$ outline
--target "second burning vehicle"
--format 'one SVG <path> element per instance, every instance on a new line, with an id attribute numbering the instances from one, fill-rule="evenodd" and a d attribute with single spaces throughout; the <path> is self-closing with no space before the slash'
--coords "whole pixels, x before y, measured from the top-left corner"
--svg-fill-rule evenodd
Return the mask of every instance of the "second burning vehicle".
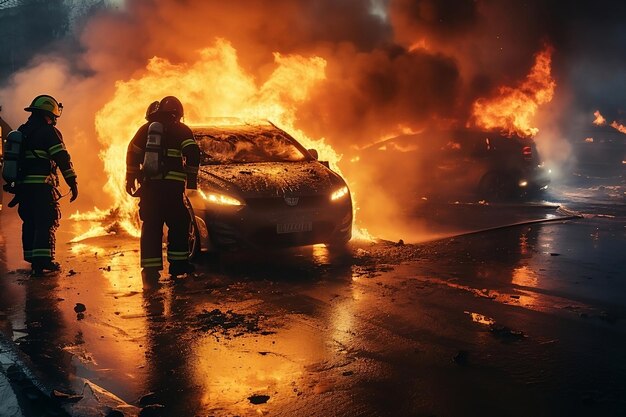
<path id="1" fill-rule="evenodd" d="M 191 252 L 233 250 L 247 248 L 274 248 L 300 246 L 322 243 L 340 246 L 350 241 L 352 230 L 352 204 L 349 190 L 344 180 L 325 163 L 317 160 L 317 151 L 306 149 L 287 133 L 268 122 L 248 124 L 231 120 L 230 124 L 191 127 L 201 151 L 201 162 L 197 191 L 188 193 L 193 220 L 190 234 Z"/>

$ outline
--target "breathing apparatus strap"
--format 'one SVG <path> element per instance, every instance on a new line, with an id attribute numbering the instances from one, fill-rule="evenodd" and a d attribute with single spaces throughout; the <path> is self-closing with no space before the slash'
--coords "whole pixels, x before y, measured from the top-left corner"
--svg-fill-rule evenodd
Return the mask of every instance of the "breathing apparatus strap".
<path id="1" fill-rule="evenodd" d="M 61 194 L 61 193 L 58 189 L 58 188 L 53 186 L 53 191 L 55 195 L 55 201 L 58 201 L 70 194 L 71 190 L 71 189 L 66 192 L 65 194 Z"/>

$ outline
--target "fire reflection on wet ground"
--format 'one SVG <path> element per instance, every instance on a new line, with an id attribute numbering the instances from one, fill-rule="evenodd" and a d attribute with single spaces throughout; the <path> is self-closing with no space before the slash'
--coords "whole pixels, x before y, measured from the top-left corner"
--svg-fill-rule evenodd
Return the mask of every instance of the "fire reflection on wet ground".
<path id="1" fill-rule="evenodd" d="M 323 246 L 267 253 L 224 254 L 219 262 L 202 262 L 196 275 L 176 281 L 163 276 L 154 286 L 144 287 L 140 274 L 136 239 L 112 235 L 59 247 L 65 269 L 61 274 L 39 281 L 27 277 L 18 259 L 3 260 L 3 269 L 10 272 L 2 284 L 13 299 L 0 297 L 3 308 L 2 328 L 48 377 L 48 384 L 86 397 L 70 408 L 79 406 L 87 400 L 85 382 L 100 388 L 99 398 L 116 398 L 134 407 L 125 410 L 128 416 L 150 403 L 163 405 L 170 415 L 210 414 L 215 415 L 327 415 L 331 413 L 374 415 L 425 413 L 463 416 L 469 406 L 486 409 L 491 416 L 515 403 L 520 415 L 539 409 L 579 416 L 582 402 L 590 402 L 594 414 L 626 409 L 616 384 L 626 373 L 619 361 L 618 343 L 624 336 L 623 284 L 618 279 L 624 261 L 610 256 L 625 234 L 615 219 L 584 219 L 567 223 L 535 224 L 464 236 L 418 245 L 396 242 L 353 242 L 349 253 L 336 253 Z M 87 306 L 82 318 L 73 310 L 78 302 Z M 11 253 L 19 243 L 6 242 L 2 253 Z M 463 400 L 456 405 L 445 400 L 451 395 Z M 521 395 L 528 400 L 522 404 L 514 400 Z"/>

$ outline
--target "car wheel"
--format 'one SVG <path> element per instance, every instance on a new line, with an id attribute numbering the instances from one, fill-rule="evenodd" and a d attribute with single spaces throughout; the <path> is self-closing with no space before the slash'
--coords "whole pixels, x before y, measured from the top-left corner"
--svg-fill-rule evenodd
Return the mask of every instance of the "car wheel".
<path id="1" fill-rule="evenodd" d="M 489 172 L 481 178 L 478 189 L 480 197 L 483 198 L 498 201 L 514 197 L 515 191 L 515 184 L 511 175 L 503 172 Z"/>

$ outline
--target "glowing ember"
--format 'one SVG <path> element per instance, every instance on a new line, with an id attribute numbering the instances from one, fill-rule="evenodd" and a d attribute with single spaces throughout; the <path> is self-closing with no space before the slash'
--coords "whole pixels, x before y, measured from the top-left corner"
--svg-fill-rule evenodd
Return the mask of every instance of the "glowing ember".
<path id="1" fill-rule="evenodd" d="M 598 110 L 594 112 L 595 120 L 594 118 L 593 124 L 600 126 L 604 125 L 606 122 L 606 120 Z"/>
<path id="2" fill-rule="evenodd" d="M 274 53 L 275 70 L 261 86 L 238 63 L 236 50 L 226 40 L 218 40 L 214 46 L 200 51 L 198 61 L 192 64 L 175 64 L 157 57 L 151 59 L 143 75 L 134 79 L 117 82 L 115 95 L 96 115 L 96 128 L 99 140 L 105 147 L 100 156 L 104 163 L 108 179 L 104 189 L 114 199 L 114 208 L 106 211 L 96 209 L 92 213 L 82 214 L 77 213 L 71 217 L 77 220 L 83 219 L 108 223 L 108 226 L 97 225 L 97 230 L 89 231 L 85 236 L 108 233 L 113 222 L 131 235 L 138 236 L 137 200 L 127 195 L 125 191 L 125 158 L 127 145 L 137 129 L 144 121 L 146 105 L 167 95 L 176 95 L 182 102 L 185 108 L 185 122 L 190 125 L 206 124 L 215 118 L 267 119 L 290 133 L 307 148 L 316 148 L 322 160 L 327 160 L 333 170 L 340 172 L 337 164 L 341 157 L 322 139 L 313 141 L 301 131 L 294 128 L 295 114 L 298 104 L 307 100 L 310 90 L 319 82 L 325 79 L 326 60 L 318 57 L 286 56 Z M 356 231 L 356 236 L 363 234 Z"/>
<path id="3" fill-rule="evenodd" d="M 480 98 L 473 104 L 471 122 L 478 127 L 488 129 L 499 129 L 508 135 L 517 134 L 521 136 L 534 136 L 539 130 L 532 125 L 532 121 L 540 105 L 550 102 L 553 97 L 556 84 L 551 75 L 551 63 L 553 50 L 551 46 L 547 46 L 535 56 L 535 63 L 525 80 L 516 88 L 503 86 L 498 89 L 498 95 L 491 99 Z"/>

